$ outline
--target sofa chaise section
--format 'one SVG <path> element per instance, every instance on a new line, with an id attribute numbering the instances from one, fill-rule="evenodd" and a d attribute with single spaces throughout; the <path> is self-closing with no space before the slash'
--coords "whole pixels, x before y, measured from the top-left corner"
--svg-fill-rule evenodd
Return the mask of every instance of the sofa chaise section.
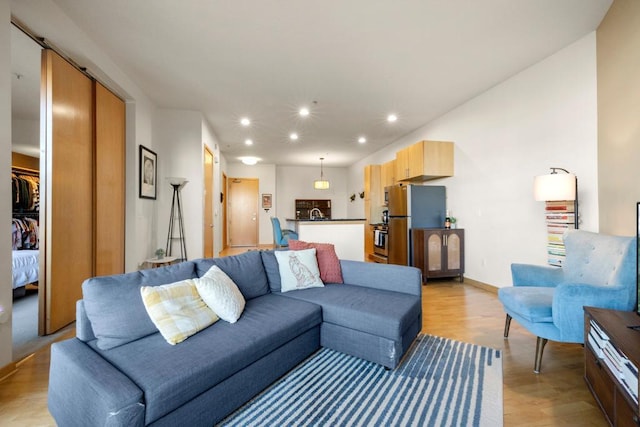
<path id="1" fill-rule="evenodd" d="M 281 293 L 277 262 L 271 252 L 263 252 L 263 261 L 272 292 L 283 297 L 311 302 L 321 306 L 323 319 L 321 331 L 321 345 L 342 352 L 380 364 L 388 368 L 396 368 L 402 357 L 421 329 L 422 325 L 421 298 L 421 271 L 412 267 L 367 263 L 344 260 L 340 261 L 344 284 L 328 284 L 321 288 L 313 288 Z"/>

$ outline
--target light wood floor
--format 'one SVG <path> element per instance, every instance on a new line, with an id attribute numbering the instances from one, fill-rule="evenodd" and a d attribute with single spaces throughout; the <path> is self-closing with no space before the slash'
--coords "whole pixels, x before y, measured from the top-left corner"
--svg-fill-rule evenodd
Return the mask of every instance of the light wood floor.
<path id="1" fill-rule="evenodd" d="M 537 375 L 532 372 L 536 339 L 513 321 L 511 327 L 510 339 L 506 341 L 502 338 L 504 319 L 503 311 L 495 293 L 453 281 L 442 281 L 423 286 L 423 333 L 450 338 L 503 350 L 504 400 L 504 426 L 607 426 L 606 422 L 583 381 L 583 350 L 581 346 L 549 342 L 545 349 L 541 374 Z M 17 373 L 0 382 L 0 426 L 44 426 L 55 425 L 47 410 L 46 397 L 48 383 L 49 347 L 45 347 L 21 362 Z M 229 250 L 227 254 L 240 252 L 246 250 Z M 65 337 L 73 336 L 73 331 Z"/>

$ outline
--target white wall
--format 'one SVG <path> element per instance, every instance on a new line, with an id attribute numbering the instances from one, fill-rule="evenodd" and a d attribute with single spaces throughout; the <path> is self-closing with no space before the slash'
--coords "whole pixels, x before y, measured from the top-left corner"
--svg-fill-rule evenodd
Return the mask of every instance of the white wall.
<path id="1" fill-rule="evenodd" d="M 11 155 L 11 74 L 10 61 L 2 60 L 0 64 L 0 183 L 0 199 L 6 201 L 11 199 L 10 175 Z M 0 239 L 0 297 L 0 327 L 0 369 L 12 362 L 12 324 L 11 319 L 6 319 L 12 308 L 11 248 L 10 239 Z M 11 58 L 10 27 L 10 9 L 8 0 L 0 0 L 0 58 Z M 11 233 L 11 203 L 1 203 L 0 208 L 0 235 L 9 237 Z"/>
<path id="2" fill-rule="evenodd" d="M 320 178 L 320 164 L 317 168 L 304 166 L 277 166 L 277 178 L 278 192 L 280 200 L 276 210 L 278 218 L 283 222 L 285 218 L 295 218 L 295 199 L 331 199 L 332 218 L 336 219 L 347 218 L 364 218 L 362 211 L 355 216 L 349 216 L 348 207 L 349 202 L 348 195 L 352 193 L 347 189 L 351 188 L 348 184 L 348 168 L 323 168 L 324 176 L 330 183 L 330 188 L 326 190 L 315 190 L 312 183 Z"/>
<path id="3" fill-rule="evenodd" d="M 598 232 L 596 52 L 595 53 L 595 31 L 548 58 L 513 77 L 399 140 L 391 146 L 353 165 L 349 170 L 350 187 L 362 181 L 362 169 L 367 164 L 378 164 L 393 158 L 396 150 L 423 139 L 455 141 L 455 177 L 429 182 L 447 186 L 447 205 L 452 215 L 458 218 L 458 227 L 465 229 L 466 244 L 465 249 L 466 277 L 501 287 L 511 285 L 510 264 L 514 262 L 546 263 L 546 233 L 543 215 L 544 203 L 533 201 L 532 186 L 534 176 L 548 173 L 551 166 L 562 167 L 577 174 L 579 182 L 581 228 Z"/>
<path id="4" fill-rule="evenodd" d="M 12 118 L 12 149 L 16 152 L 34 157 L 39 157 L 40 153 L 40 133 L 39 120 L 32 120 Z"/>
<path id="5" fill-rule="evenodd" d="M 138 269 L 151 255 L 158 246 L 158 242 L 156 238 L 157 219 L 156 204 L 155 200 L 139 198 L 138 179 L 139 151 L 138 146 L 142 145 L 155 151 L 152 141 L 152 124 L 155 107 L 144 98 L 137 101 L 126 101 L 126 144 L 125 148 L 126 156 L 126 206 L 125 215 L 126 219 L 125 250 L 125 271 L 132 271 Z"/>
<path id="6" fill-rule="evenodd" d="M 181 189 L 181 200 L 184 223 L 185 240 L 188 259 L 194 259 L 203 257 L 203 238 L 202 234 L 203 214 L 203 195 L 204 191 L 203 176 L 203 161 L 202 116 L 200 112 L 168 109 L 158 109 L 155 116 L 154 139 L 158 152 L 157 209 L 158 217 L 157 239 L 159 248 L 165 248 L 167 241 L 167 236 L 173 196 L 173 188 L 168 182 L 169 177 L 185 177 L 189 182 Z M 177 242 L 173 246 L 172 256 L 180 256 L 180 248 Z M 176 218 L 174 225 L 174 237 L 179 235 L 178 230 L 179 224 Z"/>

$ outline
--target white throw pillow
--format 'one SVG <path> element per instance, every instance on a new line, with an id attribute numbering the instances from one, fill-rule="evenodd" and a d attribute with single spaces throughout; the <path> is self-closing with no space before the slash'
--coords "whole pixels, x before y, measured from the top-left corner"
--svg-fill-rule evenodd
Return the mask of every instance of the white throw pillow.
<path id="1" fill-rule="evenodd" d="M 245 306 L 245 300 L 237 286 L 229 276 L 217 266 L 213 265 L 200 279 L 196 279 L 196 286 L 199 293 L 206 304 L 222 319 L 230 323 L 234 323 L 240 318 Z"/>
<path id="2" fill-rule="evenodd" d="M 198 293 L 193 278 L 182 281 L 159 286 L 142 286 L 140 290 L 144 305 L 152 321 L 169 344 L 174 345 L 183 341 L 190 336 L 216 322 L 218 317 L 204 302 Z"/>
<path id="3" fill-rule="evenodd" d="M 281 278 L 281 292 L 286 292 L 290 291 L 324 286 L 320 276 L 316 255 L 316 248 L 293 251 L 275 251 L 274 253 L 278 262 L 279 271 Z"/>

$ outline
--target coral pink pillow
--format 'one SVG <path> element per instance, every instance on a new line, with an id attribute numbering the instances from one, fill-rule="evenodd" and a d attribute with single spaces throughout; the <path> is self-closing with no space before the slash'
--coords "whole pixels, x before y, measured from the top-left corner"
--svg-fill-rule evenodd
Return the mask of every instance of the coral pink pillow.
<path id="1" fill-rule="evenodd" d="M 300 250 L 316 248 L 316 255 L 320 273 L 321 280 L 325 283 L 343 283 L 343 279 L 339 260 L 336 254 L 334 245 L 327 243 L 312 243 L 296 240 L 289 240 L 289 249 L 294 250 Z"/>

